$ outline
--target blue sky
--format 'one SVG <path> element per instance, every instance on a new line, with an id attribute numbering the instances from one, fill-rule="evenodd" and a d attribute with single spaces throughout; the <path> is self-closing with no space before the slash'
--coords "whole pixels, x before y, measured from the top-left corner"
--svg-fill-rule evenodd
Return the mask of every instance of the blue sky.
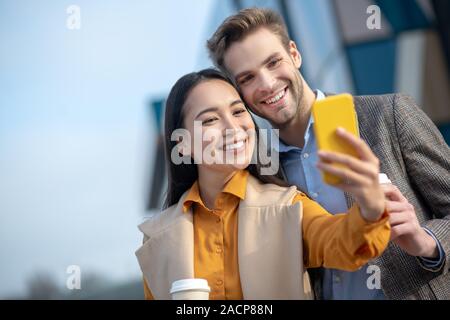
<path id="1" fill-rule="evenodd" d="M 136 226 L 142 219 L 153 157 L 152 148 L 155 131 L 147 104 L 151 98 L 164 96 L 178 77 L 197 68 L 204 54 L 205 29 L 212 6 L 209 0 L 179 1 L 24 1 L 2 0 L 0 4 L 0 255 L 0 297 L 25 294 L 26 280 L 39 271 L 48 271 L 62 288 L 65 283 L 67 265 L 77 264 L 85 271 L 99 272 L 114 282 L 141 277 L 133 252 L 142 240 Z M 66 27 L 67 7 L 74 4 L 81 8 L 81 30 L 70 30 Z"/>

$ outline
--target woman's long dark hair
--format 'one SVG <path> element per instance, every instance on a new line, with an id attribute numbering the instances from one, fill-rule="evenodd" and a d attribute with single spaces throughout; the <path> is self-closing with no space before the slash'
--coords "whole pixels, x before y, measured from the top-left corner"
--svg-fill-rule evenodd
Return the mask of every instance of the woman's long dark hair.
<path id="1" fill-rule="evenodd" d="M 184 163 L 178 164 L 174 164 L 171 160 L 171 152 L 178 142 L 170 140 L 173 131 L 183 126 L 184 114 L 182 109 L 189 94 L 198 84 L 204 81 L 217 79 L 224 81 L 233 85 L 233 83 L 226 75 L 215 69 L 205 69 L 198 72 L 190 73 L 180 78 L 172 88 L 166 102 L 165 117 L 165 152 L 168 176 L 168 187 L 164 207 L 165 208 L 177 203 L 184 192 L 188 190 L 198 178 L 198 172 L 197 165 L 192 162 L 188 164 Z M 260 175 L 261 166 L 259 157 L 257 156 L 257 163 L 248 165 L 247 169 L 250 173 L 264 183 L 273 183 L 282 186 L 288 186 L 283 180 L 279 171 L 273 175 Z M 259 140 L 259 131 L 255 122 L 256 136 L 255 144 L 257 145 Z"/>

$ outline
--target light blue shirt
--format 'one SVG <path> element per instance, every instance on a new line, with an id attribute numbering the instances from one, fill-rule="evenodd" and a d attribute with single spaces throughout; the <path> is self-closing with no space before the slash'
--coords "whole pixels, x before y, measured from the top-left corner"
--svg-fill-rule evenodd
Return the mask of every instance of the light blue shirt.
<path id="1" fill-rule="evenodd" d="M 332 214 L 347 212 L 347 206 L 344 192 L 323 182 L 321 173 L 315 165 L 318 161 L 316 141 L 312 125 L 314 120 L 311 115 L 304 136 L 305 144 L 303 148 L 286 145 L 280 139 L 278 149 L 280 156 L 280 161 L 289 182 L 291 184 L 295 185 Z M 367 269 L 367 264 L 357 271 L 353 272 L 349 272 L 332 269 L 325 269 L 322 286 L 325 299 L 384 299 L 384 295 L 382 290 L 377 288 L 369 289 L 367 282 L 374 272 Z M 440 247 L 440 260 L 430 260 L 422 259 L 423 263 L 428 267 L 433 268 L 439 267 L 444 261 L 444 257 L 442 247 Z M 317 90 L 316 95 L 318 100 L 325 97 L 321 91 Z M 429 230 L 425 230 L 433 236 L 439 245 L 439 243 Z"/>

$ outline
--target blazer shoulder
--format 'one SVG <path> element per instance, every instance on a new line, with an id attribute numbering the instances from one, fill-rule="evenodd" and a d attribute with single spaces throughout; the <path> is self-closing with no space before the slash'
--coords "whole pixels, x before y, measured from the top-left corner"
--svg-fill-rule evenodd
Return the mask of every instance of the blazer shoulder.
<path id="1" fill-rule="evenodd" d="M 355 109 L 358 116 L 358 119 L 363 128 L 368 128 L 374 125 L 377 125 L 393 127 L 399 115 L 407 114 L 414 110 L 418 109 L 417 105 L 413 98 L 405 94 L 395 93 L 394 94 L 376 95 L 354 96 Z"/>
<path id="2" fill-rule="evenodd" d="M 365 109 L 370 108 L 379 110 L 382 109 L 388 109 L 399 108 L 407 106 L 416 106 L 417 104 L 414 99 L 414 98 L 409 95 L 401 93 L 392 93 L 390 94 L 376 95 L 372 95 L 354 96 L 355 105 L 357 109 Z"/>
<path id="3" fill-rule="evenodd" d="M 354 102 L 356 107 L 370 108 L 378 108 L 381 106 L 393 106 L 395 103 L 396 98 L 397 94 L 386 94 L 382 95 L 372 95 L 354 96 Z"/>

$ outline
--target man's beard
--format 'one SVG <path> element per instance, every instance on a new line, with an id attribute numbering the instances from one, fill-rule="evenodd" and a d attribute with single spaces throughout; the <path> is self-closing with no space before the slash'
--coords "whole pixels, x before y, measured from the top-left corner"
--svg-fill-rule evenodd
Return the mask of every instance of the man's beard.
<path id="1" fill-rule="evenodd" d="M 293 102 L 295 110 L 293 114 L 291 114 L 289 108 L 285 108 L 279 111 L 280 115 L 282 119 L 274 119 L 273 121 L 269 121 L 274 127 L 279 129 L 283 127 L 289 126 L 289 124 L 299 117 L 301 110 L 306 110 L 305 102 L 303 98 L 304 94 L 304 85 L 299 75 L 296 74 L 295 76 L 297 79 L 298 86 L 294 86 L 294 82 L 290 82 L 289 89 L 291 92 Z"/>

